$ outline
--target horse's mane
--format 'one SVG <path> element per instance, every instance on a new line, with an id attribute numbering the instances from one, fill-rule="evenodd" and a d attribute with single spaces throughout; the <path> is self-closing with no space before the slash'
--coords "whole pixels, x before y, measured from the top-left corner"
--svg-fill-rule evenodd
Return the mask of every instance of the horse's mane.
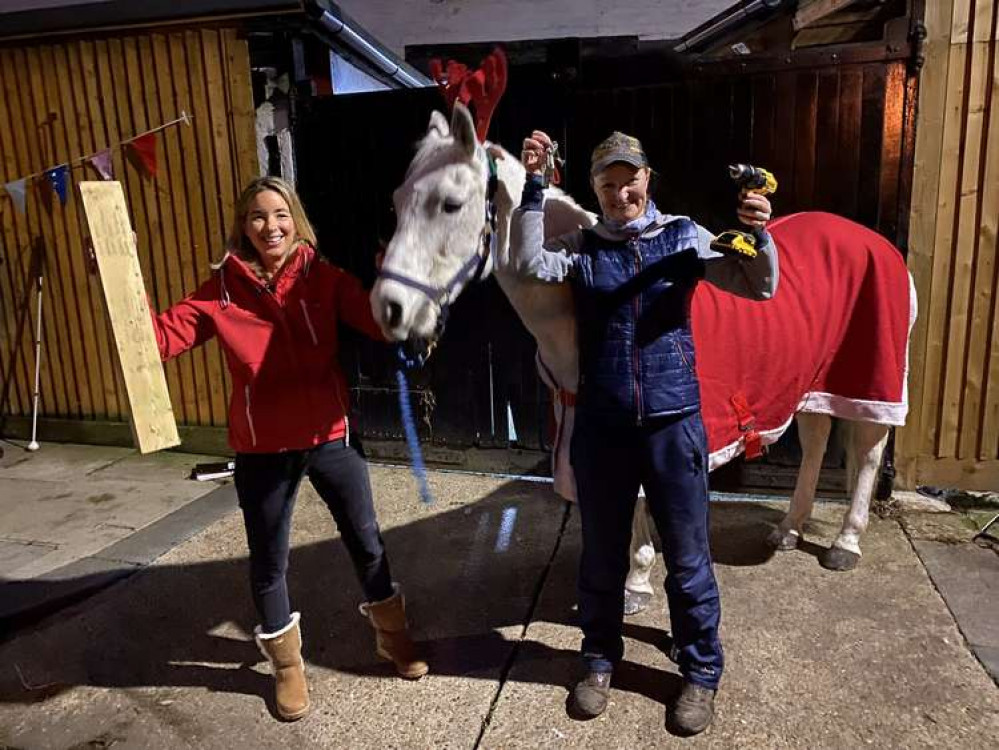
<path id="1" fill-rule="evenodd" d="M 548 187 L 545 192 L 544 214 L 545 239 L 549 240 L 582 228 L 589 228 L 595 225 L 597 216 L 578 204 L 572 197 L 557 187 Z M 520 193 L 527 174 L 518 159 L 500 145 L 488 141 L 479 145 L 477 150 L 485 149 L 496 159 L 501 195 L 496 196 L 497 204 L 501 214 L 500 220 L 507 219 L 520 200 Z M 415 144 L 415 154 L 407 170 L 405 178 L 407 182 L 426 172 L 433 171 L 454 156 L 448 152 L 454 145 L 454 137 L 449 133 L 431 130 Z"/>
<path id="2" fill-rule="evenodd" d="M 435 131 L 430 131 L 415 144 L 416 152 L 409 165 L 405 174 L 405 181 L 408 182 L 424 172 L 428 172 L 447 163 L 450 158 L 449 151 L 456 147 L 455 138 L 451 133 L 441 134 Z M 483 147 L 479 145 L 477 152 Z"/>
<path id="3" fill-rule="evenodd" d="M 436 146 L 436 143 L 442 140 L 441 136 L 428 133 L 415 144 L 415 153 L 409 165 L 405 174 L 405 180 L 409 181 L 414 174 L 421 172 L 432 163 L 433 157 L 439 153 L 441 147 Z"/>

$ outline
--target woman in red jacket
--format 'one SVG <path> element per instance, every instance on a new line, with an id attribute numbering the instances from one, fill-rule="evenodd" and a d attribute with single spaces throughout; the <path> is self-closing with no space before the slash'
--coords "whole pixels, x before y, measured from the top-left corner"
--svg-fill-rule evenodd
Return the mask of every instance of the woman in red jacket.
<path id="1" fill-rule="evenodd" d="M 402 593 L 391 577 L 387 556 L 377 523 L 366 462 L 349 444 L 348 387 L 337 361 L 339 320 L 379 341 L 383 337 L 371 313 L 368 295 L 356 278 L 318 257 L 314 232 L 293 189 L 281 179 L 267 177 L 253 181 L 239 198 L 226 254 L 215 273 L 194 294 L 153 319 L 161 356 L 165 361 L 218 336 L 234 386 L 229 408 L 229 441 L 235 453 L 235 483 L 249 544 L 252 595 L 262 621 L 255 631 L 258 646 L 271 663 L 275 674 L 278 714 L 289 721 L 302 717 L 310 708 L 301 654 L 300 613 L 291 611 L 286 583 L 291 517 L 299 483 L 306 474 L 332 514 L 351 557 L 366 598 L 361 610 L 375 626 L 378 656 L 392 660 L 401 676 L 416 680 L 429 670 L 417 657 L 408 633 Z"/>

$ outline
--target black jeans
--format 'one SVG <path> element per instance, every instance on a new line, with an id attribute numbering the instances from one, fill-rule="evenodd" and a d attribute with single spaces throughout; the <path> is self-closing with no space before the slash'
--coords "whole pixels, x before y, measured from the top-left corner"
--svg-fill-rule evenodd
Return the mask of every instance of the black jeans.
<path id="1" fill-rule="evenodd" d="M 353 563 L 367 601 L 380 601 L 393 596 L 392 580 L 387 557 L 375 514 L 367 465 L 354 448 L 341 439 L 323 444 L 312 449 L 269 454 L 240 453 L 236 455 L 234 480 L 245 525 L 250 554 L 250 576 L 253 599 L 260 616 L 263 631 L 271 634 L 290 623 L 290 606 L 286 581 L 289 553 L 291 521 L 299 483 L 305 473 L 333 516 Z"/>
<path id="2" fill-rule="evenodd" d="M 685 679 L 716 690 L 723 668 L 723 652 L 719 641 L 720 601 L 709 549 L 708 526 L 707 440 L 700 413 L 652 420 L 643 426 L 608 424 L 580 409 L 577 413 L 571 446 L 583 540 L 579 577 L 579 612 L 584 636 L 582 650 L 588 670 L 609 671 L 623 656 L 624 645 L 622 637 L 624 588 L 628 569 L 632 522 L 639 485 L 644 487 L 650 511 L 662 541 L 667 575 L 665 585 L 674 640 L 679 652 L 679 668 Z"/>

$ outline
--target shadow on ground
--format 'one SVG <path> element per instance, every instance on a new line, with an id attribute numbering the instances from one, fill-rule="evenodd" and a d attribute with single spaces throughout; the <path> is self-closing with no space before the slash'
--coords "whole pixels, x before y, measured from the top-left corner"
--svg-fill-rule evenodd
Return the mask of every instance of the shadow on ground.
<path id="1" fill-rule="evenodd" d="M 475 503 L 442 510 L 383 530 L 395 577 L 405 583 L 416 634 L 427 650 L 434 674 L 490 679 L 507 670 L 518 644 L 516 680 L 566 686 L 573 682 L 578 664 L 575 651 L 556 649 L 520 637 L 531 620 L 574 626 L 575 586 L 561 584 L 538 601 L 545 580 L 574 581 L 579 536 L 576 509 L 552 500 L 547 490 L 507 484 Z M 37 702 L 79 685 L 106 687 L 191 687 L 270 698 L 272 679 L 254 668 L 261 658 L 247 636 L 256 621 L 248 591 L 248 561 L 236 555 L 246 543 L 233 537 L 240 525 L 232 517 L 204 533 L 227 537 L 211 543 L 234 549 L 228 560 L 152 565 L 125 582 L 105 591 L 76 611 L 53 616 L 40 627 L 16 635 L 0 648 L 0 702 L 22 705 Z M 297 545 L 291 552 L 289 583 L 293 603 L 303 611 L 304 655 L 309 663 L 343 673 L 395 679 L 390 669 L 373 657 L 371 632 L 356 610 L 360 595 L 343 543 L 338 538 Z M 781 512 L 765 506 L 716 504 L 712 509 L 712 544 L 717 565 L 756 566 L 770 558 L 764 539 Z M 661 670 L 627 662 L 621 666 L 614 686 L 668 705 L 679 687 L 679 678 Z M 651 642 L 664 641 L 665 631 L 629 625 L 627 635 Z M 78 586 L 78 581 L 5 582 L 5 588 Z M 307 520 L 319 522 L 319 509 L 311 510 Z"/>

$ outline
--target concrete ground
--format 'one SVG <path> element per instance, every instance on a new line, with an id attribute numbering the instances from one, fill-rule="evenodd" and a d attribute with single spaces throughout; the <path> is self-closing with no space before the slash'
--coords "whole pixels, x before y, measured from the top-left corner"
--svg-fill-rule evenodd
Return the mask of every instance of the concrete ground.
<path id="1" fill-rule="evenodd" d="M 230 503 L 220 516 L 149 564 L 123 566 L 137 573 L 32 627 L 22 627 L 0 645 L 0 748 L 263 748 L 289 745 L 310 748 L 633 748 L 679 746 L 733 748 L 827 747 L 992 748 L 999 733 L 999 691 L 969 647 L 990 644 L 992 619 L 973 600 L 994 591 L 985 561 L 972 578 L 973 594 L 951 596 L 951 609 L 938 592 L 967 587 L 958 562 L 940 553 L 970 547 L 957 524 L 940 516 L 871 521 L 860 568 L 846 574 L 822 570 L 815 555 L 836 533 L 844 506 L 820 503 L 804 549 L 770 556 L 764 535 L 781 514 L 781 503 L 719 502 L 712 507 L 712 542 L 723 600 L 722 637 L 728 661 L 714 726 L 699 737 L 682 741 L 663 729 L 664 715 L 681 682 L 665 653 L 668 624 L 661 597 L 650 611 L 626 621 L 627 658 L 615 676 L 612 704 L 603 718 L 579 723 L 566 715 L 568 691 L 577 673 L 574 581 L 579 542 L 578 515 L 542 485 L 436 472 L 431 483 L 439 502 L 429 509 L 419 504 L 412 479 L 404 469 L 371 468 L 380 520 L 396 578 L 405 584 L 416 635 L 428 652 L 432 674 L 415 684 L 398 679 L 374 657 L 372 632 L 355 610 L 360 597 L 346 554 L 322 503 L 303 485 L 295 520 L 290 584 L 294 605 L 300 609 L 314 710 L 294 725 L 274 720 L 269 672 L 251 641 L 255 619 L 248 593 L 245 544 L 239 515 L 225 486 L 145 523 L 147 531 L 203 503 Z M 960 631 L 951 611 L 982 618 L 973 637 Z M 101 478 L 70 474 L 84 500 Z M 42 584 L 56 589 L 88 578 L 49 579 Z M 929 575 L 921 557 L 934 560 Z"/>
<path id="2" fill-rule="evenodd" d="M 6 441 L 0 461 L 0 634 L 122 577 L 147 564 L 236 506 L 231 492 L 215 483 L 189 481 L 188 476 L 195 462 L 220 460 L 215 457 L 165 452 L 142 457 L 133 449 L 69 444 L 43 444 L 40 450 L 31 454 L 18 445 Z"/>
<path id="3" fill-rule="evenodd" d="M 0 564 L 6 578 L 28 579 L 38 577 L 104 549 L 215 489 L 215 484 L 189 481 L 187 477 L 194 462 L 220 459 L 167 452 L 143 457 L 133 449 L 69 444 L 44 444 L 38 452 L 30 453 L 8 443 L 0 462 L 0 511 L 4 519 L 0 527 Z"/>

